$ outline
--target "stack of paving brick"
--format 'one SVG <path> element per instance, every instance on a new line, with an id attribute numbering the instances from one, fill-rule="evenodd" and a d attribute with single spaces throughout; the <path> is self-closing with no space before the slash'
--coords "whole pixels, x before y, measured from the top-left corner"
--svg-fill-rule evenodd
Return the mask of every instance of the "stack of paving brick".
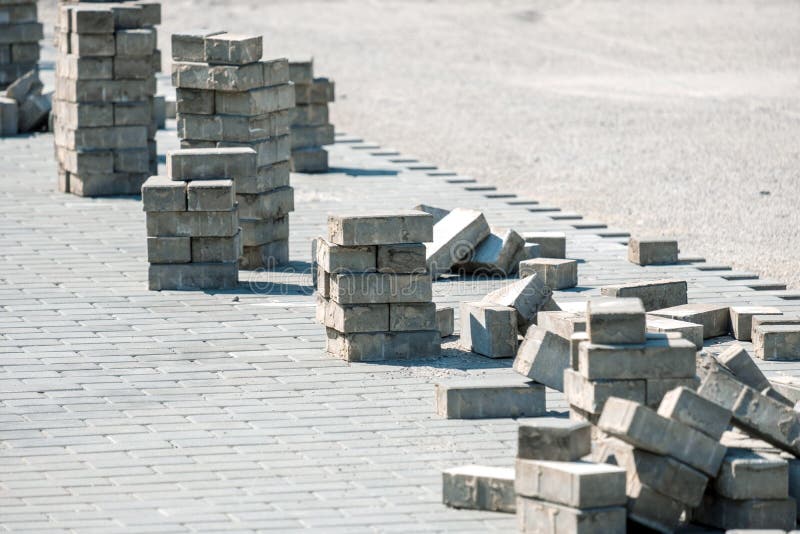
<path id="1" fill-rule="evenodd" d="M 313 69 L 313 59 L 290 62 L 290 79 L 294 83 L 296 108 L 291 112 L 291 131 L 292 137 L 291 154 L 292 170 L 296 172 L 311 173 L 327 172 L 328 168 L 328 153 L 322 146 L 334 143 L 334 127 L 329 122 L 329 103 L 334 102 L 334 82 L 326 78 L 314 78 Z"/>
<path id="2" fill-rule="evenodd" d="M 56 68 L 56 91 L 53 104 L 56 153 L 59 166 L 59 190 L 83 196 L 138 194 L 147 177 L 156 173 L 158 164 L 155 137 L 157 127 L 154 115 L 153 97 L 156 90 L 155 74 L 160 68 L 160 53 L 157 48 L 157 33 L 155 27 L 161 20 L 161 4 L 148 2 L 67 4 L 60 6 L 56 38 L 59 53 Z"/>
<path id="3" fill-rule="evenodd" d="M 4 89 L 16 80 L 32 70 L 37 70 L 37 66 L 40 56 L 40 47 L 39 42 L 43 37 L 43 25 L 38 22 L 36 0 L 0 0 L 0 89 Z"/>
<path id="4" fill-rule="evenodd" d="M 241 234 L 234 185 L 234 181 L 243 176 L 253 176 L 256 166 L 256 152 L 248 148 L 230 148 L 226 149 L 187 149 L 170 152 L 167 156 L 168 177 L 151 177 L 142 188 L 143 208 L 147 216 L 149 286 L 150 290 L 179 289 L 231 289 L 238 284 L 238 260 L 241 254 Z"/>
<path id="5" fill-rule="evenodd" d="M 330 216 L 328 222 L 328 238 L 317 238 L 315 255 L 318 298 L 317 319 L 327 327 L 327 352 L 349 361 L 377 361 L 395 359 L 423 358 L 440 355 L 441 338 L 437 326 L 435 305 L 432 301 L 432 280 L 425 263 L 425 243 L 432 240 L 433 222 L 431 215 L 415 211 L 402 213 Z"/>
<path id="6" fill-rule="evenodd" d="M 586 423 L 563 420 L 544 420 L 540 422 L 520 426 L 514 485 L 517 496 L 516 512 L 520 532 L 532 534 L 571 533 L 597 533 L 610 534 L 626 532 L 626 469 L 606 464 L 580 460 L 591 452 L 591 427 Z"/>
<path id="7" fill-rule="evenodd" d="M 599 428 L 609 436 L 598 439 L 593 452 L 595 460 L 619 465 L 627 471 L 628 516 L 631 520 L 661 532 L 673 532 L 678 528 L 686 511 L 701 504 L 708 481 L 719 472 L 727 450 L 719 441 L 731 418 L 730 410 L 706 399 L 689 389 L 681 387 L 671 391 L 665 396 L 657 412 L 637 402 L 613 397 L 607 400 L 598 424 Z"/>
<path id="8" fill-rule="evenodd" d="M 244 252 L 241 261 L 241 268 L 254 269 L 288 262 L 289 213 L 294 210 L 294 192 L 290 185 L 290 141 L 289 114 L 294 105 L 294 90 L 289 81 L 289 68 L 287 59 L 261 61 L 263 50 L 262 37 L 200 30 L 172 35 L 173 70 L 172 80 L 177 89 L 177 111 L 178 133 L 183 148 L 249 147 L 257 152 L 257 169 L 254 175 L 237 180 L 236 193 L 240 208 Z"/>
<path id="9" fill-rule="evenodd" d="M 588 302 L 586 320 L 588 340 L 577 343 L 569 368 L 564 373 L 564 391 L 570 406 L 571 416 L 596 423 L 608 398 L 617 397 L 656 407 L 666 392 L 678 386 L 695 387 L 695 345 L 678 334 L 646 334 L 645 310 L 639 298 L 620 299 L 600 299 Z"/>

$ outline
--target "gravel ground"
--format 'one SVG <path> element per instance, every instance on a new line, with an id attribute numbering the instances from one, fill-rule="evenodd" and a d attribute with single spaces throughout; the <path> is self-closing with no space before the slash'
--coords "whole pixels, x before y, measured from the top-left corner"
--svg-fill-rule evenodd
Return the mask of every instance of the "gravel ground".
<path id="1" fill-rule="evenodd" d="M 794 0 L 673 1 L 631 0 L 599 1 L 360 0 L 322 1 L 284 0 L 165 0 L 161 44 L 168 51 L 168 32 L 204 26 L 264 34 L 267 57 L 315 55 L 317 73 L 336 79 L 338 94 L 332 117 L 338 128 L 514 192 L 643 235 L 675 236 L 683 251 L 800 286 L 800 83 L 800 5 Z M 43 5 L 44 19 L 52 19 L 52 0 Z"/>

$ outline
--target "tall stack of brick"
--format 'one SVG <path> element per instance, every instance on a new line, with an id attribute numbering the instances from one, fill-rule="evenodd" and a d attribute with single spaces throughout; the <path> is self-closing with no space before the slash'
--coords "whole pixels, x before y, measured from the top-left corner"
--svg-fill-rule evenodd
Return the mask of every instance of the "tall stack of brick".
<path id="1" fill-rule="evenodd" d="M 328 238 L 317 238 L 315 254 L 318 296 L 317 319 L 326 326 L 327 336 L 326 351 L 332 355 L 350 361 L 375 361 L 431 357 L 440 355 L 441 339 L 436 320 L 436 309 L 432 299 L 432 279 L 425 262 L 425 243 L 433 239 L 433 218 L 429 214 L 413 211 L 404 213 L 330 216 L 328 220 Z"/>
<path id="2" fill-rule="evenodd" d="M 564 371 L 564 391 L 569 403 L 571 417 L 596 423 L 608 398 L 617 397 L 654 407 L 658 406 L 666 392 L 680 386 L 696 386 L 695 369 L 695 345 L 678 334 L 646 334 L 646 316 L 642 302 L 636 298 L 591 300 L 587 306 L 587 319 L 588 341 L 579 341 L 573 350 L 570 367 Z"/>
<path id="3" fill-rule="evenodd" d="M 294 105 L 294 90 L 289 81 L 289 68 L 287 59 L 261 61 L 263 50 L 262 37 L 201 30 L 174 34 L 172 40 L 173 67 L 172 80 L 177 89 L 177 111 L 178 133 L 183 148 L 249 147 L 257 152 L 257 168 L 253 175 L 237 178 L 236 193 L 240 208 L 243 245 L 241 267 L 247 269 L 269 267 L 289 261 L 289 213 L 294 210 L 294 192 L 290 184 L 290 145 L 289 114 Z"/>
<path id="4" fill-rule="evenodd" d="M 40 56 L 40 46 L 39 42 L 43 37 L 43 26 L 38 21 L 36 0 L 0 0 L 0 90 L 4 89 L 16 80 L 31 70 L 37 70 L 37 66 Z"/>
<path id="5" fill-rule="evenodd" d="M 241 235 L 234 183 L 240 176 L 252 176 L 256 167 L 256 152 L 249 148 L 228 148 L 224 149 L 187 149 L 169 152 L 167 156 L 168 177 L 152 176 L 142 187 L 143 208 L 147 216 L 149 286 L 150 290 L 179 289 L 230 289 L 238 284 L 238 261 L 241 254 Z"/>
<path id="6" fill-rule="evenodd" d="M 329 104 L 335 100 L 334 82 L 326 78 L 315 78 L 313 71 L 313 59 L 290 62 L 290 79 L 294 83 L 296 107 L 291 115 L 292 150 L 291 157 L 293 171 L 307 173 L 319 173 L 328 171 L 328 152 L 322 147 L 334 143 L 334 127 L 329 122 Z"/>
<path id="7" fill-rule="evenodd" d="M 155 74 L 160 68 L 161 57 L 157 45 L 156 25 L 161 23 L 161 5 L 150 2 L 65 4 L 60 6 L 56 37 L 58 52 L 56 71 L 56 91 L 53 104 L 56 153 L 59 166 L 59 190 L 82 196 L 138 194 L 147 177 L 156 173 L 158 164 L 155 137 L 157 126 L 153 103 L 156 86 Z"/>

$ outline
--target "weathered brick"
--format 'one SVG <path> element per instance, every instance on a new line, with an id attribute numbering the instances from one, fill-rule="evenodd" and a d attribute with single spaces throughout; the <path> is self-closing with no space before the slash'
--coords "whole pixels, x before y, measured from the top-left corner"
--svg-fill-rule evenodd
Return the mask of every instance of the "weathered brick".
<path id="1" fill-rule="evenodd" d="M 789 495 L 789 467 L 786 461 L 777 456 L 759 453 L 751 450 L 730 448 L 725 456 L 719 473 L 713 483 L 714 491 L 719 495 L 726 498 L 739 500 L 754 499 L 787 499 Z"/>
<path id="2" fill-rule="evenodd" d="M 150 264 L 149 269 L 149 290 L 181 290 L 204 289 L 232 289 L 238 285 L 238 263 L 196 263 L 174 264 Z"/>
<path id="3" fill-rule="evenodd" d="M 648 314 L 646 317 L 646 331 L 652 333 L 680 333 L 682 337 L 694 343 L 698 350 L 702 348 L 704 343 L 703 338 L 703 326 L 697 324 Z"/>
<path id="4" fill-rule="evenodd" d="M 564 371 L 570 367 L 570 350 L 569 343 L 561 337 L 547 330 L 537 327 L 530 327 L 526 333 L 524 339 L 517 352 L 513 365 L 515 371 L 525 376 L 559 391 L 564 391 Z"/>
<path id="5" fill-rule="evenodd" d="M 717 360 L 728 369 L 742 382 L 758 391 L 762 391 L 770 386 L 770 383 L 743 347 L 737 343 L 727 348 L 722 352 L 716 356 Z"/>
<path id="6" fill-rule="evenodd" d="M 625 483 L 626 484 L 625 470 L 614 466 L 581 461 L 571 462 L 564 462 L 541 460 L 517 459 L 515 474 L 515 490 L 518 495 L 581 509 L 609 506 L 622 505 L 626 503 Z"/>
<path id="7" fill-rule="evenodd" d="M 589 339 L 595 344 L 640 344 L 645 343 L 646 336 L 645 331 L 645 311 L 641 300 L 633 298 L 627 299 L 606 299 L 590 300 L 587 304 L 587 318 Z"/>
<path id="8" fill-rule="evenodd" d="M 517 497 L 516 512 L 519 532 L 529 534 L 551 533 L 568 534 L 624 534 L 626 530 L 626 512 L 624 506 L 581 509 L 573 508 L 538 500 L 521 497 Z"/>
<path id="9" fill-rule="evenodd" d="M 228 211 L 234 208 L 236 201 L 235 191 L 232 180 L 200 180 L 188 182 L 187 187 L 187 205 L 189 211 Z"/>
<path id="10" fill-rule="evenodd" d="M 524 459 L 562 461 L 567 462 L 576 461 L 591 453 L 591 425 L 587 423 L 560 418 L 547 417 L 524 421 L 519 427 L 518 438 L 517 458 Z"/>
<path id="11" fill-rule="evenodd" d="M 516 509 L 516 499 L 514 491 L 514 470 L 510 468 L 489 467 L 474 465 L 469 465 L 449 469 L 443 472 L 443 504 L 454 508 L 482 510 L 500 512 L 513 513 Z"/>
<path id="12" fill-rule="evenodd" d="M 646 402 L 646 380 L 588 380 L 572 369 L 565 369 L 564 374 L 564 393 L 570 405 L 592 414 L 601 414 L 606 401 L 612 397 L 620 398 L 642 403 Z"/>
<path id="13" fill-rule="evenodd" d="M 263 36 L 246 35 L 226 33 L 206 36 L 204 40 L 204 61 L 213 64 L 243 65 L 259 61 L 263 53 Z"/>
<path id="14" fill-rule="evenodd" d="M 143 210 L 147 212 L 180 212 L 187 210 L 187 197 L 186 184 L 183 182 L 175 182 L 166 177 L 160 176 L 155 176 L 148 179 L 142 187 L 142 196 Z"/>
<path id="15" fill-rule="evenodd" d="M 731 418 L 731 411 L 702 397 L 695 392 L 685 387 L 679 387 L 667 393 L 664 397 L 656 413 L 664 417 L 678 421 L 703 433 L 716 440 L 720 439 L 727 428 Z"/>
<path id="16" fill-rule="evenodd" d="M 527 243 L 534 243 L 539 245 L 540 249 L 540 256 L 547 258 L 565 258 L 566 254 L 566 234 L 562 232 L 523 232 L 521 235 Z"/>
<path id="17" fill-rule="evenodd" d="M 517 332 L 516 313 L 514 309 L 506 306 L 497 306 L 479 302 L 461 303 L 460 314 L 460 347 L 491 358 L 501 358 L 514 357 L 517 353 Z"/>
<path id="18" fill-rule="evenodd" d="M 395 274 L 373 273 L 340 273 L 331 275 L 331 298 L 341 304 L 403 303 L 423 303 L 432 301 L 432 285 L 430 276 L 426 274 Z"/>
<path id="19" fill-rule="evenodd" d="M 220 148 L 216 149 L 184 149 L 167 152 L 167 169 L 168 175 L 172 180 L 234 179 L 239 176 L 248 176 L 256 173 L 256 153 L 251 148 Z"/>
<path id="20" fill-rule="evenodd" d="M 647 343 L 639 345 L 600 345 L 591 343 L 583 344 L 579 347 L 579 372 L 588 379 L 635 379 L 658 378 L 685 378 L 695 376 L 695 346 L 690 342 L 681 338 L 671 339 L 662 334 L 648 334 Z"/>
<path id="21" fill-rule="evenodd" d="M 498 378 L 483 378 L 477 379 L 458 379 L 439 382 L 435 384 L 436 414 L 449 419 L 517 418 L 522 417 L 536 417 L 544 415 L 546 411 L 544 386 L 535 382 L 527 382 L 520 379 Z"/>
<path id="22" fill-rule="evenodd" d="M 377 271 L 383 273 L 421 273 L 426 272 L 426 246 L 422 243 L 400 243 L 402 244 L 379 245 L 377 248 Z"/>
<path id="23" fill-rule="evenodd" d="M 427 243 L 427 262 L 429 270 L 436 276 L 450 271 L 453 266 L 473 254 L 479 245 L 491 232 L 482 211 L 458 208 L 452 211 L 434 226 L 431 238 L 420 240 Z M 427 215 L 432 221 L 432 216 Z"/>
<path id="24" fill-rule="evenodd" d="M 324 326 L 332 328 L 342 333 L 384 332 L 389 330 L 389 321 L 390 313 L 388 304 L 346 305 L 341 305 L 333 301 L 326 301 L 324 305 Z"/>
<path id="25" fill-rule="evenodd" d="M 332 329 L 326 329 L 326 351 L 335 357 L 351 361 L 359 361 L 363 362 L 402 359 L 419 359 L 440 356 L 441 338 L 438 331 L 392 332 L 341 334 Z"/>
<path id="26" fill-rule="evenodd" d="M 646 311 L 656 310 L 681 305 L 687 303 L 687 283 L 682 280 L 664 279 L 629 283 L 602 287 L 600 292 L 604 296 L 623 298 L 639 298 L 642 302 Z"/>
<path id="27" fill-rule="evenodd" d="M 329 242 L 345 246 L 374 245 L 430 242 L 433 238 L 433 221 L 430 215 L 415 211 L 390 213 L 334 215 L 328 217 Z"/>
<path id="28" fill-rule="evenodd" d="M 191 241 L 189 237 L 147 237 L 147 246 L 148 262 L 152 264 L 172 264 L 187 263 L 192 260 Z"/>
<path id="29" fill-rule="evenodd" d="M 730 331 L 730 312 L 728 306 L 712 304 L 695 303 L 672 307 L 651 311 L 652 315 L 664 317 L 699 324 L 703 326 L 703 335 L 705 339 L 727 335 Z"/>
<path id="30" fill-rule="evenodd" d="M 452 267 L 454 271 L 468 273 L 496 274 L 506 276 L 516 271 L 518 266 L 514 262 L 524 244 L 522 237 L 512 229 L 502 231 L 493 231 L 484 239 L 480 243 L 469 256 Z"/>
<path id="31" fill-rule="evenodd" d="M 704 497 L 702 505 L 696 509 L 693 515 L 694 520 L 699 523 L 722 529 L 731 529 L 746 525 L 748 529 L 770 529 L 791 530 L 795 527 L 796 505 L 794 499 L 758 500 L 733 500 L 708 492 Z"/>
<path id="32" fill-rule="evenodd" d="M 750 341 L 752 330 L 752 318 L 756 315 L 782 315 L 782 311 L 776 307 L 766 306 L 730 306 L 730 313 L 731 329 L 735 339 L 743 341 Z"/>
<path id="33" fill-rule="evenodd" d="M 677 241 L 671 239 L 643 238 L 645 239 L 630 237 L 628 244 L 628 260 L 633 263 L 643 266 L 673 264 L 677 263 L 679 250 Z"/>
<path id="34" fill-rule="evenodd" d="M 754 328 L 752 335 L 755 353 L 758 358 L 765 360 L 800 360 L 800 325 L 794 325 L 762 324 Z"/>
<path id="35" fill-rule="evenodd" d="M 552 300 L 552 290 L 544 284 L 543 280 L 538 275 L 532 275 L 523 279 L 516 281 L 489 293 L 483 298 L 483 302 L 514 308 L 517 312 L 517 323 L 520 333 L 524 333 L 531 324 L 536 321 L 537 313 L 542 310 L 555 311 L 559 309 Z"/>
<path id="36" fill-rule="evenodd" d="M 205 29 L 198 29 L 173 33 L 171 39 L 172 58 L 174 61 L 197 62 L 205 62 L 205 38 L 224 33 L 225 32 Z"/>
<path id="37" fill-rule="evenodd" d="M 376 246 L 347 246 L 335 245 L 320 237 L 316 242 L 316 261 L 325 271 L 336 274 L 340 273 L 371 272 L 376 271 Z"/>

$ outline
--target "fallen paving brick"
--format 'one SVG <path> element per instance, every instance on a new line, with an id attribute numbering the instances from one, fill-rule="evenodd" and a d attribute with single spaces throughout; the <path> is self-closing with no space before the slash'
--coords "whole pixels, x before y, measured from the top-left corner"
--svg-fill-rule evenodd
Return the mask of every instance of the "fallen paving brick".
<path id="1" fill-rule="evenodd" d="M 642 403 L 646 402 L 646 380 L 588 380 L 572 369 L 565 369 L 564 374 L 564 393 L 570 405 L 592 414 L 601 414 L 606 401 L 612 397 L 620 398 Z"/>
<path id="2" fill-rule="evenodd" d="M 796 519 L 796 502 L 792 499 L 758 500 L 734 500 L 710 493 L 707 493 L 704 497 L 702 504 L 694 511 L 693 518 L 695 522 L 723 529 L 731 529 L 746 525 L 748 529 L 776 529 L 789 530 L 794 528 Z"/>
<path id="3" fill-rule="evenodd" d="M 518 438 L 517 459 L 545 460 L 568 462 L 576 461 L 591 453 L 591 424 L 562 418 L 545 417 L 532 420 L 527 420 L 519 425 Z"/>
<path id="4" fill-rule="evenodd" d="M 768 397 L 745 385 L 728 372 L 715 369 L 705 369 L 702 374 L 703 378 L 698 390 L 698 394 L 732 411 L 734 424 L 749 434 L 765 441 L 772 445 L 795 455 L 800 454 L 800 421 L 792 408 L 778 401 Z"/>
<path id="5" fill-rule="evenodd" d="M 679 250 L 677 241 L 669 239 L 645 238 L 645 239 L 630 237 L 628 244 L 628 260 L 633 263 L 643 266 L 652 265 L 665 265 L 677 263 Z"/>
<path id="6" fill-rule="evenodd" d="M 698 324 L 703 326 L 703 339 L 709 339 L 714 337 L 725 336 L 731 331 L 730 323 L 730 307 L 716 304 L 710 304 L 694 303 L 651 311 L 652 315 Z"/>
<path id="7" fill-rule="evenodd" d="M 529 534 L 557 533 L 572 534 L 624 534 L 626 530 L 626 515 L 624 506 L 612 507 L 578 509 L 538 500 L 521 497 L 517 497 L 517 519 L 519 532 Z"/>
<path id="8" fill-rule="evenodd" d="M 730 319 L 734 338 L 743 341 L 751 341 L 752 323 L 753 316 L 760 315 L 782 315 L 782 311 L 776 307 L 764 306 L 730 306 Z"/>
<path id="9" fill-rule="evenodd" d="M 536 274 L 542 277 L 546 285 L 554 290 L 558 290 L 570 288 L 577 286 L 578 282 L 578 265 L 576 260 L 549 258 L 542 257 L 533 259 L 526 260 L 519 263 L 519 274 L 521 278 Z"/>
<path id="10" fill-rule="evenodd" d="M 442 338 L 445 338 L 453 335 L 454 329 L 454 308 L 450 307 L 436 308 L 436 317 L 437 327 Z"/>
<path id="11" fill-rule="evenodd" d="M 464 349 L 492 358 L 501 358 L 514 357 L 517 353 L 517 318 L 515 309 L 505 306 L 497 306 L 480 302 L 460 303 L 460 346 Z"/>
<path id="12" fill-rule="evenodd" d="M 443 502 L 446 506 L 462 509 L 470 509 L 512 513 L 516 512 L 516 498 L 514 490 L 515 469 L 472 465 L 468 465 L 449 469 L 443 472 Z"/>
<path id="13" fill-rule="evenodd" d="M 601 295 L 619 298 L 639 298 L 642 302 L 646 311 L 656 310 L 686 304 L 687 300 L 687 284 L 684 280 L 664 279 L 607 286 L 601 287 Z"/>
<path id="14" fill-rule="evenodd" d="M 767 388 L 771 387 L 769 380 L 764 375 L 744 348 L 738 344 L 734 344 L 716 356 L 717 360 L 728 369 L 742 382 L 758 391 L 762 391 Z"/>
<path id="15" fill-rule="evenodd" d="M 718 474 L 713 483 L 713 489 L 718 495 L 731 499 L 743 500 L 750 499 L 787 499 L 789 495 L 789 469 L 788 462 L 777 456 L 759 453 L 746 449 L 729 448 Z"/>
<path id="16" fill-rule="evenodd" d="M 616 438 L 607 437 L 597 441 L 593 447 L 592 458 L 596 461 L 617 465 L 626 470 L 628 487 L 634 491 L 642 484 L 675 501 L 694 507 L 701 503 L 709 478 L 702 473 L 668 456 L 656 454 L 636 448 Z"/>
<path id="17" fill-rule="evenodd" d="M 800 360 L 800 325 L 789 325 L 761 324 L 755 327 L 752 334 L 755 353 L 757 357 L 763 360 L 788 360 L 793 361 Z"/>
<path id="18" fill-rule="evenodd" d="M 552 301 L 552 291 L 538 275 L 533 275 L 511 283 L 486 295 L 482 300 L 487 303 L 514 308 L 517 313 L 517 327 L 523 335 L 530 325 L 535 322 L 538 312 L 542 310 L 549 311 L 556 311 L 560 308 Z"/>
<path id="19" fill-rule="evenodd" d="M 516 464 L 515 490 L 518 496 L 527 497 L 580 509 L 622 505 L 626 503 L 625 485 L 626 481 L 624 469 L 606 464 L 601 464 L 582 461 L 566 462 L 539 460 L 517 459 Z"/>
<path id="20" fill-rule="evenodd" d="M 427 243 L 427 261 L 428 268 L 434 277 L 450 271 L 454 265 L 462 261 L 472 255 L 481 243 L 490 233 L 490 229 L 482 212 L 475 210 L 456 208 L 433 226 L 433 237 L 421 240 Z M 432 222 L 432 216 L 426 215 Z"/>
<path id="21" fill-rule="evenodd" d="M 718 441 L 729 425 L 731 414 L 729 410 L 702 397 L 690 389 L 683 387 L 679 387 L 667 393 L 663 398 L 657 413 L 663 417 L 678 421 L 701 432 Z"/>
<path id="22" fill-rule="evenodd" d="M 449 419 L 517 418 L 522 417 L 537 417 L 546 414 L 544 385 L 538 383 L 510 378 L 481 378 L 471 379 L 458 379 L 435 383 L 436 414 Z"/>
<path id="23" fill-rule="evenodd" d="M 517 271 L 517 264 L 514 263 L 524 245 L 524 240 L 516 231 L 510 229 L 503 231 L 493 231 L 484 239 L 480 243 L 470 255 L 452 267 L 453 272 L 463 272 L 467 274 L 490 274 L 508 276 Z"/>
<path id="24" fill-rule="evenodd" d="M 425 213 L 414 211 L 390 213 L 336 215 L 328 217 L 328 225 L 329 239 L 332 243 L 345 246 L 374 245 L 429 242 L 433 240 L 433 217 Z"/>
<path id="25" fill-rule="evenodd" d="M 527 243 L 539 244 L 540 257 L 553 258 L 566 258 L 566 234 L 562 232 L 523 232 L 521 235 Z"/>
<path id="26" fill-rule="evenodd" d="M 640 299 L 598 299 L 589 301 L 587 305 L 587 313 L 588 333 L 590 341 L 595 344 L 644 344 L 646 339 L 645 324 L 645 311 Z"/>
<path id="27" fill-rule="evenodd" d="M 647 332 L 656 333 L 672 333 L 676 332 L 681 334 L 681 336 L 695 344 L 698 349 L 702 349 L 704 344 L 703 335 L 703 326 L 697 324 L 648 314 L 646 317 L 646 328 Z"/>
<path id="28" fill-rule="evenodd" d="M 572 339 L 573 334 L 586 331 L 586 319 L 585 314 L 566 311 L 540 311 L 537 316 L 537 327 L 553 332 L 566 340 Z"/>
<path id="29" fill-rule="evenodd" d="M 700 432 L 682 423 L 661 416 L 653 410 L 635 402 L 611 397 L 606 403 L 598 424 L 601 430 L 637 447 L 657 454 L 668 455 L 710 476 L 714 476 L 718 471 L 726 449 L 715 440 Z"/>
<path id="30" fill-rule="evenodd" d="M 564 371 L 570 367 L 570 352 L 569 343 L 561 337 L 547 330 L 537 327 L 530 327 L 526 333 L 523 341 L 520 346 L 513 364 L 513 369 L 522 375 L 532 379 L 558 391 L 564 391 Z"/>
<path id="31" fill-rule="evenodd" d="M 787 462 L 789 471 L 788 482 L 788 491 L 789 495 L 797 504 L 797 514 L 800 519 L 800 460 L 793 455 L 783 452 L 780 457 Z"/>
<path id="32" fill-rule="evenodd" d="M 588 379 L 627 379 L 692 378 L 695 373 L 695 345 L 681 338 L 670 338 L 663 334 L 649 334 L 645 344 L 635 345 L 602 345 L 590 343 L 579 345 L 579 372 Z"/>

